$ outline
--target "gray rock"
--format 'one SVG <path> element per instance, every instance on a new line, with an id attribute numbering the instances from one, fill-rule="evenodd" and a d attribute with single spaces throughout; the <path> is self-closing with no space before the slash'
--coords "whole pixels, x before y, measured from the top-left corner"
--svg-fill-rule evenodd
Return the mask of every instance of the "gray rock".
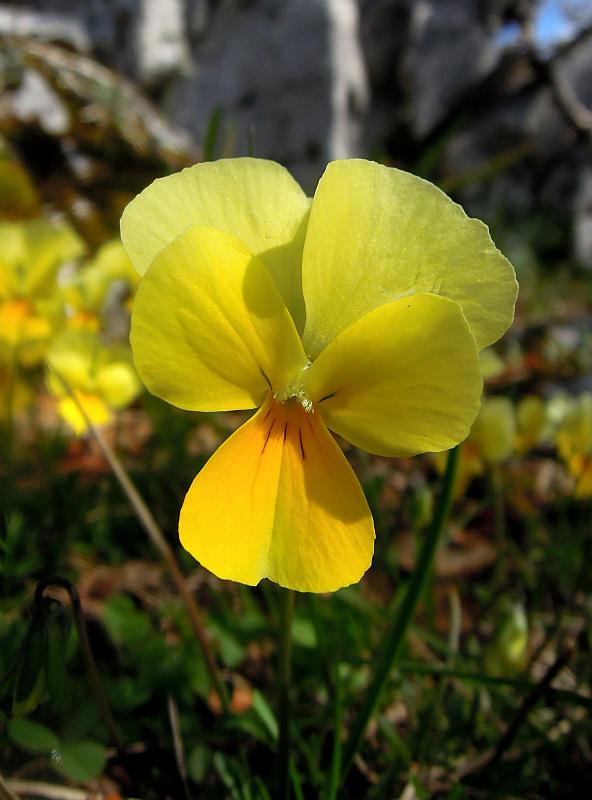
<path id="1" fill-rule="evenodd" d="M 484 3 L 475 0 L 415 0 L 411 5 L 411 16 L 408 47 L 405 62 L 404 89 L 409 99 L 412 124 L 417 136 L 424 137 L 445 117 L 451 106 L 455 104 L 467 90 L 473 87 L 491 73 L 499 58 L 500 54 L 488 24 L 490 20 L 483 16 Z"/>
<path id="2" fill-rule="evenodd" d="M 313 187 L 325 163 L 330 159 L 362 154 L 361 137 L 363 116 L 368 104 L 367 78 L 358 36 L 357 6 L 353 0 L 256 0 L 244 8 L 224 2 L 213 17 L 206 37 L 195 45 L 192 52 L 194 73 L 171 83 L 164 99 L 165 106 L 176 123 L 193 132 L 199 142 L 203 140 L 211 116 L 217 108 L 223 110 L 229 151 L 244 155 L 249 149 L 248 141 L 251 131 L 256 154 L 277 159 L 288 165 L 308 189 Z"/>
<path id="3" fill-rule="evenodd" d="M 574 254 L 579 263 L 592 270 L 592 165 L 582 172 L 575 203 L 574 226 Z"/>
<path id="4" fill-rule="evenodd" d="M 50 135 L 63 135 L 69 130 L 71 122 L 68 110 L 57 93 L 43 75 L 34 69 L 25 69 L 19 88 L 11 94 L 11 111 L 15 118 L 22 122 L 32 122 L 38 124 L 43 131 Z"/>
<path id="5" fill-rule="evenodd" d="M 66 42 L 80 52 L 92 52 L 106 64 L 133 78 L 145 87 L 156 86 L 173 74 L 187 69 L 189 57 L 187 7 L 189 1 L 195 12 L 201 3 L 196 0 L 110 0 L 31 0 L 26 11 L 3 5 L 0 20 L 1 30 L 7 27 L 18 28 L 21 34 L 46 40 Z"/>
<path id="6" fill-rule="evenodd" d="M 82 19 L 61 13 L 33 11 L 27 8 L 17 8 L 0 3 L 0 34 L 25 37 L 37 38 L 43 41 L 58 42 L 65 44 L 77 51 L 83 53 L 89 53 L 92 47 L 90 38 L 86 30 Z"/>

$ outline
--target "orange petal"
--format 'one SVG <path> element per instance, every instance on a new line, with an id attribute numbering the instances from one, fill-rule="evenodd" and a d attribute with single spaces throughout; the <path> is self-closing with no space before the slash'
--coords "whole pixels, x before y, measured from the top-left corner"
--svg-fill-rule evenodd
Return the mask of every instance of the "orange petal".
<path id="1" fill-rule="evenodd" d="M 370 565 L 373 552 L 374 529 L 371 515 L 360 485 L 345 457 L 326 428 L 319 414 L 307 412 L 295 402 L 280 404 L 270 398 L 259 412 L 229 438 L 212 457 L 193 482 L 181 511 L 179 528 L 182 545 L 204 566 L 219 577 L 253 585 L 265 577 L 285 587 L 300 591 L 321 592 L 333 591 L 358 581 Z"/>

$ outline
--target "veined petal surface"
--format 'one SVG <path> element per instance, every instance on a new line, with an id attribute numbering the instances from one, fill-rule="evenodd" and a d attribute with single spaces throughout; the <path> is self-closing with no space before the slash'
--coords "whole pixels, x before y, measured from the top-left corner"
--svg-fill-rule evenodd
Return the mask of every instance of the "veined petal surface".
<path id="1" fill-rule="evenodd" d="M 186 230 L 158 254 L 140 283 L 133 305 L 131 340 L 135 365 L 144 383 L 152 393 L 181 408 L 202 411 L 229 410 L 252 408 L 261 404 L 270 388 L 280 390 L 291 375 L 305 365 L 306 357 L 292 319 L 267 269 L 235 237 L 211 228 L 195 226 Z"/>
<path id="2" fill-rule="evenodd" d="M 374 309 L 338 335 L 304 374 L 304 388 L 328 427 L 362 449 L 379 455 L 400 457 L 449 449 L 467 436 L 478 411 L 482 387 L 476 343 L 459 305 L 452 300 L 434 295 L 424 294 L 410 296 Z"/>
<path id="3" fill-rule="evenodd" d="M 431 293 L 449 297 L 460 304 L 480 348 L 495 342 L 512 323 L 517 286 L 512 266 L 495 247 L 484 224 L 466 216 L 463 210 L 435 186 L 411 174 L 364 160 L 353 159 L 330 163 L 319 183 L 313 202 L 303 255 L 302 279 L 306 310 L 306 324 L 303 339 L 306 351 L 312 359 L 342 330 L 374 308 L 410 294 Z"/>
<path id="4" fill-rule="evenodd" d="M 371 514 L 361 488 L 350 466 L 318 414 L 308 413 L 297 403 L 279 404 L 270 397 L 264 406 L 217 450 L 193 482 L 181 511 L 179 529 L 182 545 L 204 566 L 219 577 L 253 585 L 265 577 L 285 587 L 300 591 L 329 592 L 358 581 L 370 565 L 373 552 L 374 530 Z"/>
<path id="5" fill-rule="evenodd" d="M 234 235 L 244 243 L 250 252 L 259 257 L 270 271 L 285 302 L 301 331 L 304 319 L 301 279 L 302 248 L 310 204 L 310 200 L 285 168 L 272 161 L 250 158 L 233 158 L 197 164 L 178 173 L 156 180 L 136 197 L 125 209 L 121 222 L 122 241 L 137 270 L 143 274 L 159 251 L 188 227 L 197 224 L 215 228 Z"/>

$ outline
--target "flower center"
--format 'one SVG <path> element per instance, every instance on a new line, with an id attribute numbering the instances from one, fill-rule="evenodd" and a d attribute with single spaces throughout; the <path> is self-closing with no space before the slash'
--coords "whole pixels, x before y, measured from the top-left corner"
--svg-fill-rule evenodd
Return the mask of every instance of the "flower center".
<path id="1" fill-rule="evenodd" d="M 313 409 L 313 405 L 312 401 L 308 396 L 304 387 L 303 374 L 309 367 L 309 363 L 297 372 L 284 388 L 275 392 L 273 396 L 276 401 L 281 404 L 285 404 L 290 402 L 294 402 L 300 405 L 306 412 L 311 413 Z"/>

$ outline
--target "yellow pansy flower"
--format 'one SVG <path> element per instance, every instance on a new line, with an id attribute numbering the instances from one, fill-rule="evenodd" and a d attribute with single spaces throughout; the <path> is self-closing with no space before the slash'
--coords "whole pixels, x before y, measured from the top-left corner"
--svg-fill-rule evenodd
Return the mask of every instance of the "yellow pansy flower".
<path id="1" fill-rule="evenodd" d="M 220 577 L 254 585 L 266 577 L 286 587 L 304 591 L 331 591 L 359 580 L 372 561 L 374 533 L 373 521 L 360 485 L 329 429 L 372 453 L 395 457 L 448 449 L 465 438 L 478 411 L 481 391 L 478 349 L 497 340 L 511 323 L 517 286 L 512 267 L 494 246 L 483 223 L 471 219 L 434 186 L 407 173 L 362 160 L 336 161 L 328 166 L 311 201 L 283 167 L 265 160 L 242 158 L 200 164 L 153 183 L 126 207 L 121 226 L 123 244 L 142 277 L 134 303 L 131 338 L 136 366 L 149 391 L 181 408 L 202 411 L 261 408 L 221 446 L 194 480 L 180 512 L 181 543 L 200 563 Z"/>
<path id="2" fill-rule="evenodd" d="M 549 436 L 549 420 L 547 406 L 543 399 L 535 395 L 527 395 L 520 400 L 516 409 L 517 427 L 515 446 L 516 450 L 519 455 L 523 454 L 542 444 Z"/>
<path id="3" fill-rule="evenodd" d="M 454 499 L 464 496 L 473 479 L 485 473 L 487 468 L 503 463 L 513 454 L 516 431 L 516 422 L 514 409 L 510 400 L 503 397 L 483 398 L 479 413 L 464 444 L 460 453 L 454 489 Z M 439 472 L 443 474 L 446 464 L 446 460 L 443 453 L 434 453 L 433 460 Z"/>
<path id="4" fill-rule="evenodd" d="M 516 414 L 511 400 L 505 397 L 490 397 L 483 401 L 479 414 L 471 431 L 469 440 L 477 449 L 484 462 L 489 465 L 499 464 L 510 458 L 514 451 L 516 434 Z"/>
<path id="5" fill-rule="evenodd" d="M 70 315 L 68 323 L 70 327 L 88 328 L 95 331 L 99 330 L 106 299 L 109 289 L 116 280 L 126 284 L 133 293 L 139 281 L 139 276 L 119 240 L 113 240 L 102 245 L 91 262 L 82 268 L 65 283 L 62 290 Z"/>
<path id="6" fill-rule="evenodd" d="M 556 433 L 556 444 L 561 457 L 576 480 L 575 497 L 584 498 L 592 497 L 592 393 L 583 393 L 573 404 L 566 414 Z"/>
<path id="7" fill-rule="evenodd" d="M 57 272 L 63 262 L 79 255 L 83 250 L 83 243 L 69 227 L 55 225 L 40 219 L 17 223 L 6 222 L 0 223 L 0 335 L 0 341 L 14 353 L 17 361 L 28 366 L 32 366 L 42 361 L 50 339 L 62 319 L 63 305 L 57 290 Z"/>
<path id="8" fill-rule="evenodd" d="M 87 431 L 87 423 L 78 405 L 82 406 L 93 425 L 102 425 L 111 421 L 114 411 L 126 407 L 140 394 L 141 388 L 137 375 L 131 363 L 131 355 L 126 348 L 104 346 L 97 335 L 89 330 L 66 330 L 53 341 L 46 357 L 50 368 L 48 376 L 49 389 L 59 398 L 58 409 L 60 414 L 78 436 Z"/>

